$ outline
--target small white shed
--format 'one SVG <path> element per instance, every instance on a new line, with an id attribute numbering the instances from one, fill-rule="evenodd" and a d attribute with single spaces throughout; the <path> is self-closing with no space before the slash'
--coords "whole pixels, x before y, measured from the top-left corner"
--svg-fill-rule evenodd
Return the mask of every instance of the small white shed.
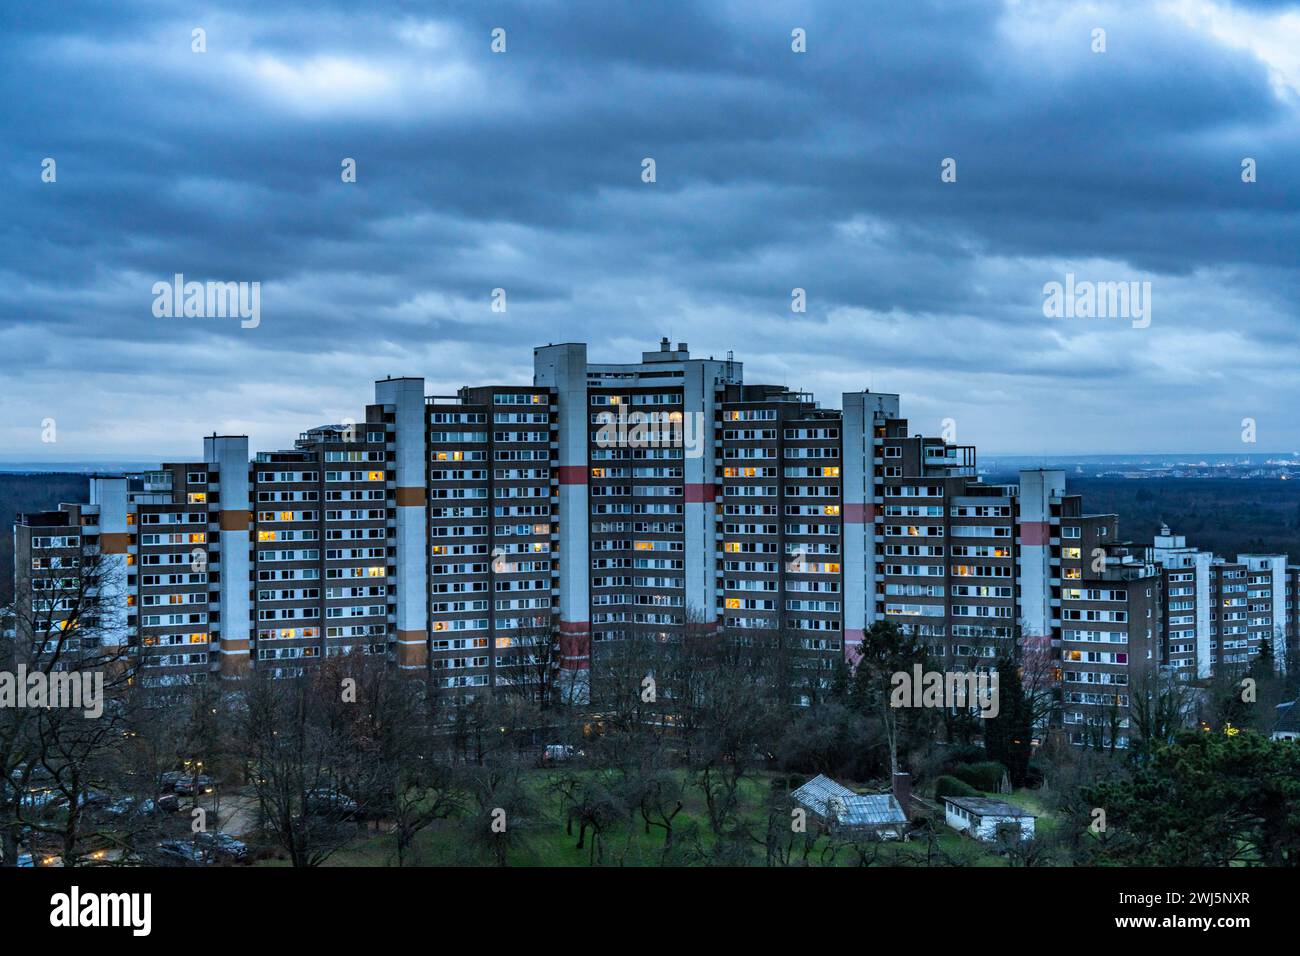
<path id="1" fill-rule="evenodd" d="M 947 796 L 943 798 L 946 824 L 959 831 L 965 831 L 977 839 L 986 842 L 995 841 L 1001 824 L 1018 827 L 1021 839 L 1033 839 L 1035 834 L 1035 819 L 1034 815 L 1015 805 L 993 798 Z"/>
<path id="2" fill-rule="evenodd" d="M 1278 705 L 1278 720 L 1271 734 L 1271 739 L 1278 740 L 1300 741 L 1300 701 L 1295 701 Z"/>

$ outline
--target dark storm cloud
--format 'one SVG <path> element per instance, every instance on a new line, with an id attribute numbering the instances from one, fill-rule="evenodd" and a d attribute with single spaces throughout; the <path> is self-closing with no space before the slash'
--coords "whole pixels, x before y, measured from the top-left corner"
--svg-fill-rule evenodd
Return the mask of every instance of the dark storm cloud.
<path id="1" fill-rule="evenodd" d="M 1297 104 L 1300 14 L 1282 4 L 1158 4 L 946 3 L 226 4 L 179 13 L 173 4 L 65 5 L 6 11 L 0 38 L 0 185 L 6 204 L 0 240 L 0 344 L 7 357 L 0 450 L 8 458 L 192 452 L 202 432 L 248 430 L 259 447 L 280 446 L 309 424 L 356 414 L 384 373 L 423 374 L 439 392 L 470 382 L 528 380 L 533 343 L 586 339 L 596 360 L 625 360 L 666 333 L 706 355 L 735 349 L 748 375 L 812 389 L 829 405 L 856 387 L 898 391 L 920 429 L 956 417 L 963 439 L 996 451 L 1233 450 L 1242 416 L 1256 417 L 1264 449 L 1297 447 L 1297 243 L 1300 239 Z M 1069 271 L 1094 281 L 1151 280 L 1153 323 L 1044 319 L 1041 288 Z M 262 281 L 262 323 L 254 330 L 227 319 L 156 319 L 150 288 L 180 272 L 192 280 Z M 38 443 L 44 417 L 60 422 L 57 447 Z M 791 288 L 808 290 L 808 313 L 790 313 Z M 958 182 L 939 183 L 942 158 L 958 160 Z M 339 181 L 342 157 L 357 159 L 358 183 Z M 505 287 L 510 311 L 491 313 L 489 293 Z M 58 183 L 40 182 L 40 161 L 57 159 Z M 807 30 L 808 53 L 790 52 L 792 28 Z M 1258 161 L 1259 182 L 1241 183 L 1240 161 Z M 492 28 L 507 30 L 507 53 L 489 51 Z M 192 28 L 206 29 L 208 52 L 190 52 Z M 656 159 L 658 182 L 639 181 L 645 156 Z M 1096 27 L 1106 29 L 1106 53 L 1089 49 Z"/>

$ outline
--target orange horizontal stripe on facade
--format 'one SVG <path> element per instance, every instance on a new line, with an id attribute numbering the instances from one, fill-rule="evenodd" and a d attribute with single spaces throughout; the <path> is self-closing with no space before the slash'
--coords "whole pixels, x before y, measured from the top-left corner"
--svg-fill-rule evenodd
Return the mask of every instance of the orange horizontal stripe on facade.
<path id="1" fill-rule="evenodd" d="M 400 487 L 395 490 L 395 497 L 396 503 L 399 507 L 418 506 L 422 506 L 426 503 L 425 489 L 421 487 Z"/>
<path id="2" fill-rule="evenodd" d="M 119 533 L 101 533 L 100 538 L 100 548 L 102 553 L 109 554 L 125 554 L 128 550 L 130 535 L 120 531 Z"/>
<path id="3" fill-rule="evenodd" d="M 234 510 L 221 510 L 220 515 L 220 530 L 225 531 L 245 531 L 249 530 L 251 512 L 241 509 Z"/>
<path id="4" fill-rule="evenodd" d="M 396 648 L 396 661 L 399 666 L 424 666 L 427 662 L 427 646 L 423 644 L 398 644 Z"/>

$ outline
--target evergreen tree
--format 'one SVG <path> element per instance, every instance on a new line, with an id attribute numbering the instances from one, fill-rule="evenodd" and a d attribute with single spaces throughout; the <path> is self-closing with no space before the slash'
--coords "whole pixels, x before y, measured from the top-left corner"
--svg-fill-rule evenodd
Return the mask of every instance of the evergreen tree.
<path id="1" fill-rule="evenodd" d="M 998 685 L 998 713 L 984 721 L 985 748 L 990 758 L 1003 764 L 1007 769 L 1013 786 L 1022 787 L 1026 784 L 1032 745 L 1033 706 L 1025 693 L 1021 678 L 1021 666 L 1017 656 L 1013 653 L 999 659 L 997 663 Z"/>

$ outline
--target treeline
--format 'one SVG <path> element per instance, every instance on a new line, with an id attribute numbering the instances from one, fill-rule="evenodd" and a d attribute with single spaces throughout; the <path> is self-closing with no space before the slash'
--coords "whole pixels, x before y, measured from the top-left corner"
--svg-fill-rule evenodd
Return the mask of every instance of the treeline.
<path id="1" fill-rule="evenodd" d="M 1121 537 L 1148 544 L 1163 522 L 1176 534 L 1186 535 L 1190 545 L 1231 558 L 1242 553 L 1286 553 L 1290 561 L 1300 563 L 1300 482 L 1275 480 L 1191 479 L 1158 478 L 1142 479 L 1081 478 L 1067 476 L 1068 492 L 1082 494 L 1088 513 L 1114 513 L 1119 516 Z"/>
<path id="2" fill-rule="evenodd" d="M 1156 673 L 1128 690 L 1132 705 L 1103 716 L 1090 746 L 1073 746 L 1051 725 L 1056 691 L 1049 651 L 1036 655 L 1013 638 L 993 644 L 992 667 L 999 675 L 995 708 L 898 695 L 899 676 L 989 665 L 988 660 L 937 661 L 920 639 L 885 621 L 866 632 L 857 665 L 808 649 L 800 632 L 727 637 L 693 623 L 666 631 L 641 629 L 593 647 L 589 704 L 566 704 L 559 657 L 541 635 L 520 656 L 515 685 L 473 692 L 445 686 L 445 672 L 405 675 L 376 655 L 329 657 L 299 676 L 275 678 L 263 669 L 244 680 L 149 688 L 124 647 L 100 641 L 97 602 L 104 570 L 90 561 L 65 586 L 66 626 L 48 616 L 19 620 L 19 641 L 3 643 L 0 671 L 104 673 L 103 707 L 0 707 L 0 848 L 6 866 L 39 847 L 68 866 L 145 864 L 204 814 L 156 813 L 167 779 L 187 775 L 190 793 L 236 791 L 246 804 L 245 832 L 296 866 L 320 866 L 376 826 L 391 837 L 391 864 L 421 863 L 431 828 L 451 833 L 455 862 L 507 864 L 560 826 L 592 864 L 618 864 L 648 839 L 658 865 L 875 864 L 903 859 L 868 834 L 830 834 L 812 822 L 799 829 L 790 791 L 818 772 L 883 792 L 904 772 L 920 796 L 1029 789 L 1054 819 L 1033 841 L 1011 840 L 999 849 L 1012 864 L 1176 863 L 1186 865 L 1297 865 L 1300 857 L 1300 747 L 1264 736 L 1294 685 L 1274 676 L 1268 659 L 1196 689 Z M 914 806 L 912 863 L 961 865 L 939 812 Z"/>

